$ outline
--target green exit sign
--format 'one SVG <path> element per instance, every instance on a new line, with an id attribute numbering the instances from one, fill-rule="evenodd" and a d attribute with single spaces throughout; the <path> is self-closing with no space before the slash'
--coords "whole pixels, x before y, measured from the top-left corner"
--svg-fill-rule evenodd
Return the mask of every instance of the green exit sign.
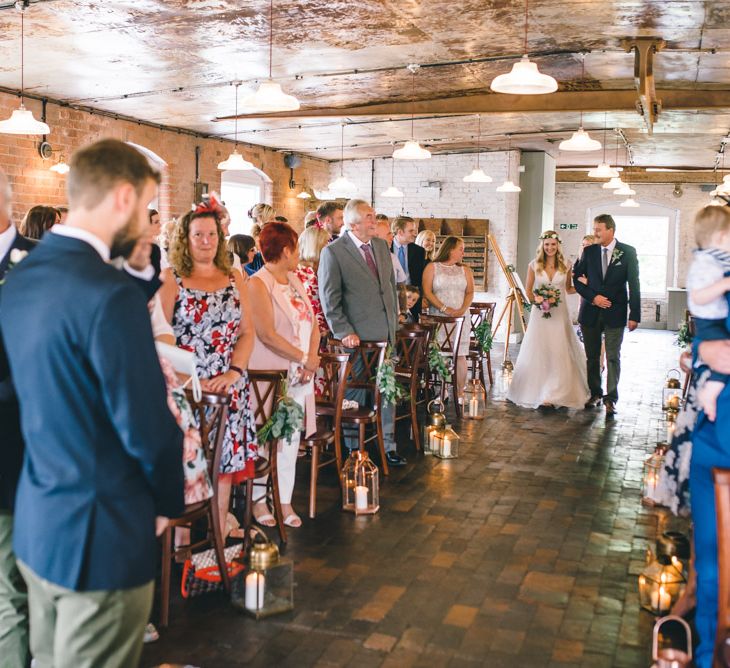
<path id="1" fill-rule="evenodd" d="M 563 223 L 559 224 L 559 229 L 562 230 L 574 230 L 578 229 L 578 224 L 568 224 Z"/>

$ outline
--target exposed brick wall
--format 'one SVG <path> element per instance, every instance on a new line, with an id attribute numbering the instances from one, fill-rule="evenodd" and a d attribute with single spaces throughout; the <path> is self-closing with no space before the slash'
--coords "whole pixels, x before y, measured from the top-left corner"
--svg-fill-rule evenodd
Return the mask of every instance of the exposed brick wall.
<path id="1" fill-rule="evenodd" d="M 195 172 L 195 146 L 201 146 L 200 180 L 209 184 L 210 189 L 220 191 L 220 173 L 216 165 L 230 155 L 233 143 L 210 139 L 205 139 L 150 127 L 135 123 L 57 106 L 49 103 L 47 107 L 47 121 L 52 129 L 48 139 L 56 151 L 50 160 L 41 160 L 37 148 L 41 139 L 0 134 L 0 166 L 8 173 L 14 192 L 14 219 L 19 222 L 27 209 L 36 204 L 65 205 L 65 177 L 49 171 L 49 167 L 56 162 L 61 152 L 68 159 L 75 149 L 99 139 L 112 137 L 142 145 L 156 153 L 168 163 L 159 198 L 163 219 L 179 215 L 189 208 L 193 199 Z M 273 204 L 278 213 L 287 217 L 295 227 L 302 228 L 304 214 L 311 205 L 295 196 L 297 192 L 289 191 L 289 169 L 285 167 L 282 153 L 258 147 L 241 146 L 240 150 L 245 157 L 268 175 L 273 180 Z M 302 164 L 294 173 L 296 182 L 324 189 L 330 175 L 328 162 L 303 157 Z M 0 118 L 6 118 L 18 104 L 18 98 L 0 93 Z M 26 104 L 38 119 L 41 113 L 41 103 L 27 99 Z"/>

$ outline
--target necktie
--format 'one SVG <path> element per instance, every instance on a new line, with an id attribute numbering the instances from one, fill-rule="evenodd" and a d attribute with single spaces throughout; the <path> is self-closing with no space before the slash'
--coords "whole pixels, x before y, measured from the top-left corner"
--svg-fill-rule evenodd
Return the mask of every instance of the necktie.
<path id="1" fill-rule="evenodd" d="M 360 247 L 364 254 L 365 260 L 368 266 L 375 277 L 378 278 L 378 274 L 377 267 L 372 254 L 371 248 L 369 244 L 362 244 Z"/>
<path id="2" fill-rule="evenodd" d="M 406 258 L 405 253 L 405 247 L 401 245 L 398 251 L 398 258 L 402 268 L 405 273 L 408 274 Z"/>
<path id="3" fill-rule="evenodd" d="M 608 262 L 608 248 L 603 247 L 602 252 L 603 250 L 602 261 L 602 275 L 605 279 L 606 272 L 607 274 Z"/>

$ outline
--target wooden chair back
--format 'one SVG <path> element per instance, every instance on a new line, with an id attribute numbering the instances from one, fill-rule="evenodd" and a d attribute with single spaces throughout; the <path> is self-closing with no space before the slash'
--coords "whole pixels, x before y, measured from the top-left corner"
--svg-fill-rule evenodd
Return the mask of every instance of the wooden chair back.
<path id="1" fill-rule="evenodd" d="M 435 331 L 432 340 L 436 342 L 441 352 L 455 363 L 455 359 L 458 354 L 464 322 L 464 316 L 456 317 L 428 315 L 421 318 L 426 324 L 431 323 L 435 324 Z"/>
<path id="2" fill-rule="evenodd" d="M 340 353 L 328 352 L 320 355 L 320 369 L 324 381 L 321 395 L 317 400 L 326 403 L 331 403 L 337 406 L 339 396 L 339 405 L 341 406 L 344 395 L 344 388 L 349 356 L 347 353 Z"/>
<path id="3" fill-rule="evenodd" d="M 256 370 L 248 372 L 251 396 L 251 402 L 255 425 L 258 431 L 265 425 L 275 410 L 277 401 L 281 398 L 287 374 L 285 370 Z"/>
<path id="4" fill-rule="evenodd" d="M 396 337 L 396 348 L 397 362 L 395 368 L 396 374 L 402 375 L 408 377 L 408 385 L 411 396 L 411 400 L 415 400 L 419 379 L 419 370 L 421 366 L 428 334 L 426 330 L 423 329 L 419 330 L 398 330 Z"/>
<path id="5" fill-rule="evenodd" d="M 496 302 L 491 301 L 489 302 L 472 302 L 472 307 L 476 307 L 482 309 L 486 309 L 487 313 L 486 312 L 485 320 L 492 326 L 496 308 Z"/>
<path id="6" fill-rule="evenodd" d="M 208 470 L 214 493 L 214 499 L 217 495 L 219 473 L 223 439 L 225 435 L 229 401 L 229 396 L 210 392 L 203 392 L 199 402 L 195 402 L 192 390 L 187 389 L 185 393 L 196 419 L 206 459 Z"/>
<path id="7" fill-rule="evenodd" d="M 718 610 L 715 655 L 712 668 L 727 668 L 730 664 L 730 469 L 713 468 L 713 475 L 714 480 L 717 530 L 718 568 Z"/>
<path id="8" fill-rule="evenodd" d="M 370 393 L 373 399 L 372 407 L 377 409 L 380 402 L 380 395 L 376 380 L 378 370 L 384 359 L 388 343 L 384 341 L 361 341 L 359 346 L 354 349 L 345 348 L 341 341 L 331 340 L 330 347 L 340 352 L 350 352 L 345 377 L 344 389 L 353 389 L 364 390 Z"/>

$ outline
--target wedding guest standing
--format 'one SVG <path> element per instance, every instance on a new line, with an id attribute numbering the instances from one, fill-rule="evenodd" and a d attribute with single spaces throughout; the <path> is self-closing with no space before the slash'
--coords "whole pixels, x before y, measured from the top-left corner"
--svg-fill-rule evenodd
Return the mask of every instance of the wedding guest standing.
<path id="1" fill-rule="evenodd" d="M 1 326 L 20 406 L 26 452 L 17 495 L 13 546 L 29 592 L 31 651 L 39 666 L 106 666 L 116 668 L 138 665 L 144 629 L 151 607 L 157 555 L 156 535 L 183 510 L 182 434 L 168 408 L 164 381 L 153 341 L 145 295 L 123 274 L 108 263 L 110 255 L 126 254 L 148 227 L 146 207 L 156 192 L 159 178 L 144 156 L 122 141 L 102 140 L 74 154 L 67 179 L 69 214 L 66 225 L 54 227 L 29 256 L 10 271 L 0 296 Z"/>
<path id="2" fill-rule="evenodd" d="M 330 331 L 322 309 L 319 293 L 319 286 L 317 273 L 322 250 L 328 243 L 329 237 L 326 230 L 313 226 L 304 230 L 299 237 L 298 243 L 299 263 L 295 273 L 305 289 L 317 321 L 320 334 L 320 340 L 324 344 L 330 335 Z"/>
<path id="3" fill-rule="evenodd" d="M 332 201 L 328 201 L 321 204 L 316 211 L 317 222 L 318 226 L 326 230 L 329 235 L 329 243 L 334 242 L 340 235 L 343 225 L 343 204 Z"/>
<path id="4" fill-rule="evenodd" d="M 149 227 L 149 232 L 151 236 L 151 251 L 150 258 L 151 264 L 155 272 L 155 276 L 159 276 L 161 269 L 161 258 L 162 252 L 158 242 L 159 237 L 162 229 L 161 218 L 159 212 L 154 209 L 148 209 Z"/>
<path id="5" fill-rule="evenodd" d="M 424 249 L 415 243 L 417 235 L 417 224 L 411 217 L 399 216 L 392 223 L 392 230 L 394 234 L 392 250 L 403 270 L 406 277 L 405 283 L 421 289 L 423 284 L 423 275 L 427 262 Z M 420 314 L 421 304 L 419 300 L 410 312 L 416 322 Z"/>
<path id="6" fill-rule="evenodd" d="M 464 248 L 463 240 L 454 236 L 449 236 L 443 242 L 433 262 L 427 265 L 423 274 L 423 294 L 430 305 L 430 314 L 453 317 L 460 317 L 468 313 L 474 294 L 474 281 L 471 269 L 463 264 Z M 467 362 L 471 325 L 469 316 L 466 315 L 459 343 L 456 366 L 457 393 L 461 397 L 466 380 Z"/>
<path id="7" fill-rule="evenodd" d="M 248 235 L 237 234 L 230 237 L 228 241 L 228 245 L 229 251 L 239 258 L 242 268 L 248 277 L 252 275 L 253 271 L 250 265 L 257 253 L 256 247 L 256 243 L 253 237 Z"/>
<path id="8" fill-rule="evenodd" d="M 390 221 L 387 216 L 379 213 L 376 217 L 375 237 L 383 239 L 388 245 L 390 249 L 392 246 L 394 235 L 392 231 Z M 397 286 L 404 286 L 407 282 L 407 276 L 399 261 L 393 252 L 391 252 L 391 259 L 393 264 L 395 275 L 395 279 Z"/>
<path id="9" fill-rule="evenodd" d="M 29 658 L 26 586 L 18 569 L 12 545 L 13 521 L 16 488 L 23 461 L 23 447 L 18 400 L 11 380 L 9 364 L 2 339 L 0 336 L 0 423 L 2 429 L 3 454 L 0 469 L 0 656 L 11 666 L 27 666 Z M 34 243 L 17 232 L 11 220 L 11 188 L 5 173 L 0 169 L 0 294 L 2 290 L 2 282 L 8 273 L 22 257 L 35 247 Z"/>
<path id="10" fill-rule="evenodd" d="M 247 370 L 253 343 L 253 328 L 247 292 L 241 274 L 233 270 L 216 208 L 204 204 L 184 215 L 178 223 L 169 250 L 170 269 L 163 273 L 164 282 L 160 295 L 165 316 L 174 329 L 177 345 L 195 353 L 197 370 L 205 390 L 229 394 L 228 415 L 221 456 L 218 497 L 221 526 L 225 528 L 232 486 L 252 476 L 257 450 L 255 427 L 251 408 Z"/>
<path id="11" fill-rule="evenodd" d="M 375 212 L 365 200 L 353 199 L 348 202 L 344 210 L 344 224 L 347 231 L 322 251 L 318 273 L 322 307 L 333 335 L 349 348 L 357 347 L 361 340 L 386 341 L 394 346 L 398 315 L 398 303 L 393 265 L 387 243 L 375 237 Z M 388 465 L 403 466 L 408 462 L 397 453 L 394 435 L 394 405 L 383 402 L 382 409 L 383 438 Z M 359 448 L 355 430 L 347 430 L 344 443 L 350 450 Z M 362 390 L 348 391 L 348 398 L 364 405 L 366 399 Z"/>
<path id="12" fill-rule="evenodd" d="M 287 370 L 288 396 L 303 407 L 305 415 L 305 437 L 316 431 L 316 421 L 312 378 L 319 367 L 319 329 L 306 290 L 295 274 L 298 265 L 297 234 L 287 223 L 271 222 L 263 228 L 260 238 L 261 251 L 265 260 L 265 266 L 251 278 L 248 286 L 251 302 L 257 305 L 255 324 L 255 344 L 251 359 L 251 368 L 265 370 Z M 303 524 L 291 505 L 301 433 L 297 433 L 290 441 L 280 440 L 277 444 L 277 465 L 279 494 L 285 526 L 299 527 Z M 265 495 L 267 477 L 256 479 L 253 512 L 257 522 L 265 526 L 275 526 L 275 521 L 266 504 Z"/>
<path id="13" fill-rule="evenodd" d="M 19 227 L 20 234 L 28 239 L 40 240 L 47 231 L 54 225 L 60 221 L 60 215 L 57 209 L 49 206 L 35 206 L 28 210 Z"/>
<path id="14" fill-rule="evenodd" d="M 432 261 L 434 259 L 436 247 L 436 236 L 434 232 L 430 230 L 422 230 L 416 237 L 415 243 L 423 248 L 425 252 L 425 256 L 428 261 Z"/>
<path id="15" fill-rule="evenodd" d="M 248 215 L 252 222 L 251 234 L 257 242 L 261 231 L 265 225 L 274 220 L 276 216 L 276 212 L 270 205 L 263 203 L 258 203 L 249 210 Z M 247 274 L 251 275 L 261 269 L 264 263 L 264 259 L 259 249 L 249 266 L 252 269 L 247 270 Z"/>

